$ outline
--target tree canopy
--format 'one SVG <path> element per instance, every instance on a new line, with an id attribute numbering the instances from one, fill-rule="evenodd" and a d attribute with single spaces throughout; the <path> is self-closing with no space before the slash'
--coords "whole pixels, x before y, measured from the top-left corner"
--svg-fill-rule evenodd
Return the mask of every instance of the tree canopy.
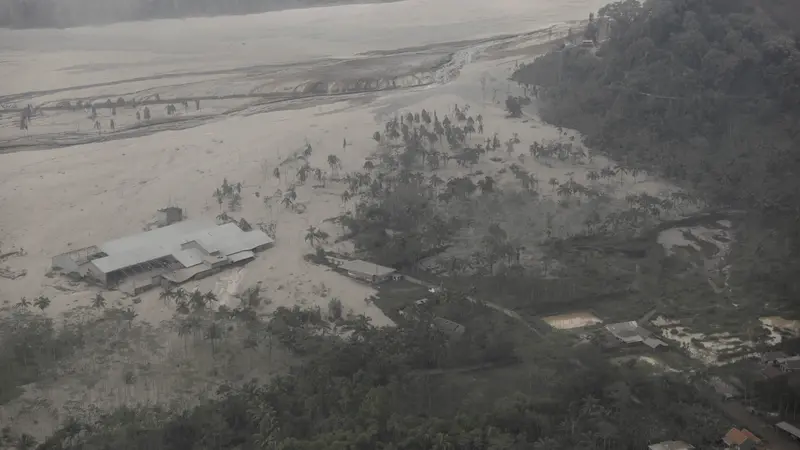
<path id="1" fill-rule="evenodd" d="M 786 299 L 799 291 L 800 287 L 790 274 L 796 272 L 800 243 L 796 221 L 800 216 L 800 186 L 795 175 L 800 168 L 797 150 L 800 139 L 800 37 L 780 16 L 800 12 L 798 4 L 741 0 L 649 0 L 643 4 L 636 0 L 616 1 L 600 10 L 601 29 L 608 38 L 597 51 L 573 47 L 550 53 L 515 72 L 514 79 L 526 85 L 538 85 L 544 119 L 584 132 L 588 144 L 626 165 L 659 173 L 687 187 L 692 187 L 711 204 L 754 212 L 750 217 L 780 230 L 781 239 L 789 238 L 790 245 L 778 245 L 768 260 L 761 255 L 751 278 Z"/>

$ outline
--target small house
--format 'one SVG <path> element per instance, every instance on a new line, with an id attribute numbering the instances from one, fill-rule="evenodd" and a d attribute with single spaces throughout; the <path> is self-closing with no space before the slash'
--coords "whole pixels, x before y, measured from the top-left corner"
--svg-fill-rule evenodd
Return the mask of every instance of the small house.
<path id="1" fill-rule="evenodd" d="M 786 372 L 791 372 L 800 371 L 800 356 L 794 356 L 792 357 L 784 358 L 777 361 L 777 365 L 781 371 Z"/>
<path id="2" fill-rule="evenodd" d="M 663 341 L 659 339 L 650 337 L 645 339 L 644 339 L 643 343 L 647 346 L 655 350 L 661 349 L 665 349 L 667 348 L 667 344 Z"/>
<path id="3" fill-rule="evenodd" d="M 651 333 L 638 325 L 637 321 L 628 321 L 630 322 L 625 322 L 607 325 L 605 328 L 616 338 L 620 341 L 626 344 L 637 343 L 641 343 L 650 337 Z"/>
<path id="4" fill-rule="evenodd" d="M 359 260 L 350 260 L 332 259 L 333 262 L 337 264 L 339 268 L 347 272 L 348 276 L 375 284 L 379 284 L 391 280 L 397 280 L 402 279 L 402 275 L 398 273 L 395 269 L 378 265 L 370 262 Z"/>
<path id="5" fill-rule="evenodd" d="M 785 359 L 789 357 L 786 353 L 779 351 L 775 351 L 771 352 L 766 352 L 762 354 L 759 359 L 762 364 L 769 365 L 777 365 L 779 361 Z"/>
<path id="6" fill-rule="evenodd" d="M 466 328 L 462 325 L 447 319 L 440 317 L 435 317 L 433 320 L 433 324 L 438 330 L 452 338 L 457 338 L 464 334 Z"/>
<path id="7" fill-rule="evenodd" d="M 722 441 L 725 445 L 727 449 L 734 450 L 752 450 L 761 444 L 761 439 L 760 439 L 747 429 L 743 429 L 731 428 L 722 439 Z"/>

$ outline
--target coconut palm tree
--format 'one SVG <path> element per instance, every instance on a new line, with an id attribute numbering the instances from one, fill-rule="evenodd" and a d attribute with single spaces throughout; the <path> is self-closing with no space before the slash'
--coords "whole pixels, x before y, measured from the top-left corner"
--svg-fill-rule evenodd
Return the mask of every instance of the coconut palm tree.
<path id="1" fill-rule="evenodd" d="M 207 304 L 209 303 L 213 303 L 218 301 L 218 296 L 211 291 L 208 291 L 203 295 L 205 300 Z"/>
<path id="2" fill-rule="evenodd" d="M 32 449 L 36 447 L 37 443 L 36 439 L 32 436 L 24 432 L 18 439 L 16 446 L 17 449 L 22 450 L 27 450 Z"/>
<path id="3" fill-rule="evenodd" d="M 352 198 L 353 197 L 349 190 L 345 190 L 341 195 L 342 202 L 346 205 Z"/>
<path id="4" fill-rule="evenodd" d="M 324 241 L 328 238 L 328 234 L 324 232 L 313 226 L 309 226 L 306 234 L 304 240 L 309 243 L 312 247 L 316 247 L 315 243 L 317 244 Z"/>
<path id="5" fill-rule="evenodd" d="M 180 287 L 173 291 L 171 297 L 175 300 L 176 306 L 177 311 L 183 314 L 188 314 L 189 311 L 187 302 L 188 298 L 188 294 L 186 290 Z"/>
<path id="6" fill-rule="evenodd" d="M 137 314 L 134 309 L 129 307 L 121 312 L 122 318 L 125 320 L 127 320 L 129 325 L 129 329 L 132 328 L 132 323 L 134 319 L 138 316 L 138 312 Z"/>
<path id="7" fill-rule="evenodd" d="M 311 170 L 309 165 L 305 164 L 298 170 L 297 175 L 296 175 L 302 185 L 306 181 L 308 176 L 308 172 Z"/>
<path id="8" fill-rule="evenodd" d="M 550 179 L 548 182 L 549 186 L 550 184 L 552 188 L 554 191 L 559 184 L 560 184 L 557 178 L 550 178 Z"/>
<path id="9" fill-rule="evenodd" d="M 331 169 L 334 176 L 337 176 L 339 168 L 340 170 L 342 166 L 341 164 L 341 160 L 335 155 L 332 154 L 327 156 L 327 161 Z"/>
<path id="10" fill-rule="evenodd" d="M 218 188 L 217 188 L 213 194 L 213 196 L 216 200 L 221 211 L 222 207 L 224 200 L 224 195 L 222 191 Z"/>
<path id="11" fill-rule="evenodd" d="M 483 194 L 489 193 L 494 191 L 495 186 L 496 182 L 491 176 L 487 176 L 483 179 L 478 181 L 477 185 Z"/>
<path id="12" fill-rule="evenodd" d="M 43 311 L 51 304 L 51 300 L 48 297 L 44 296 L 39 296 L 34 300 L 33 304 L 37 307 L 41 309 Z"/>
<path id="13" fill-rule="evenodd" d="M 172 300 L 174 296 L 174 292 L 171 287 L 167 286 L 159 293 L 159 299 L 163 301 L 165 305 L 171 300 Z"/>
<path id="14" fill-rule="evenodd" d="M 229 222 L 233 220 L 232 219 L 226 212 L 223 212 L 216 216 L 216 219 L 219 223 L 224 224 Z"/>
<path id="15" fill-rule="evenodd" d="M 560 196 L 570 197 L 573 193 L 573 190 L 570 185 L 569 183 L 559 184 L 557 191 L 557 195 Z"/>
<path id="16" fill-rule="evenodd" d="M 193 334 L 199 324 L 199 319 L 194 316 L 184 318 L 184 319 L 179 322 L 177 331 L 179 336 L 183 338 L 184 344 L 185 353 L 188 353 L 188 340 L 187 338 Z"/>
<path id="17" fill-rule="evenodd" d="M 217 322 L 212 322 L 206 329 L 204 333 L 204 338 L 211 342 L 212 351 L 212 355 L 216 355 L 216 342 L 221 339 L 224 335 L 224 329 Z"/>
<path id="18" fill-rule="evenodd" d="M 231 211 L 235 211 L 238 210 L 241 205 L 241 202 L 242 198 L 239 192 L 235 192 L 230 196 L 228 206 Z"/>
<path id="19" fill-rule="evenodd" d="M 429 182 L 430 186 L 435 189 L 442 185 L 445 181 L 435 174 L 434 174 L 430 176 Z"/>
<path id="20" fill-rule="evenodd" d="M 97 309 L 101 309 L 105 307 L 106 305 L 106 300 L 102 295 L 101 293 L 97 293 L 93 300 L 92 306 Z"/>
<path id="21" fill-rule="evenodd" d="M 368 171 L 372 171 L 375 167 L 373 162 L 368 160 L 364 162 L 363 168 Z"/>
<path id="22" fill-rule="evenodd" d="M 18 307 L 23 308 L 27 308 L 29 307 L 31 303 L 30 302 L 27 298 L 23 296 L 17 304 Z"/>

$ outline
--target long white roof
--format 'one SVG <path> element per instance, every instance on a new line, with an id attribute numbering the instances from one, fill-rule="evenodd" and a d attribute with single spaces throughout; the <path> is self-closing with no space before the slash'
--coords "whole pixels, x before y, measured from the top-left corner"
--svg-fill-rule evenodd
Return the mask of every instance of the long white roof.
<path id="1" fill-rule="evenodd" d="M 338 266 L 347 271 L 357 273 L 368 275 L 383 276 L 396 272 L 395 269 L 378 265 L 373 263 L 361 260 L 346 260 L 340 259 L 336 261 Z"/>
<path id="2" fill-rule="evenodd" d="M 99 248 L 109 256 L 93 260 L 93 264 L 105 274 L 172 255 L 185 267 L 199 264 L 201 255 L 195 251 L 182 250 L 181 246 L 186 243 L 195 241 L 210 254 L 217 250 L 222 257 L 272 243 L 272 239 L 260 230 L 244 232 L 234 223 L 229 223 L 219 226 L 212 220 L 201 219 L 180 222 L 164 227 L 100 244 Z"/>

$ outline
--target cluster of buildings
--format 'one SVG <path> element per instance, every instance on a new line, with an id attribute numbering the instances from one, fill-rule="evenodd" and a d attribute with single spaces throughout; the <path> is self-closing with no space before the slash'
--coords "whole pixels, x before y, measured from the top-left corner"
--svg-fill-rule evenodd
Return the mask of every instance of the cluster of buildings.
<path id="1" fill-rule="evenodd" d="M 666 348 L 667 344 L 663 341 L 654 337 L 650 331 L 640 326 L 637 321 L 630 321 L 607 325 L 604 328 L 618 341 L 625 344 L 642 344 L 653 349 Z"/>
<path id="2" fill-rule="evenodd" d="M 792 356 L 780 351 L 763 353 L 760 358 L 762 364 L 764 364 L 764 373 L 769 377 L 779 376 L 787 373 L 791 373 L 800 371 L 800 356 L 796 355 Z"/>
<path id="3" fill-rule="evenodd" d="M 236 223 L 217 224 L 214 220 L 201 219 L 181 221 L 156 229 L 57 255 L 52 260 L 53 269 L 66 275 L 93 282 L 107 288 L 115 287 L 124 292 L 135 295 L 147 289 L 167 283 L 180 284 L 190 280 L 205 277 L 234 264 L 242 264 L 254 259 L 255 253 L 272 246 L 275 241 L 260 230 L 243 231 Z"/>

